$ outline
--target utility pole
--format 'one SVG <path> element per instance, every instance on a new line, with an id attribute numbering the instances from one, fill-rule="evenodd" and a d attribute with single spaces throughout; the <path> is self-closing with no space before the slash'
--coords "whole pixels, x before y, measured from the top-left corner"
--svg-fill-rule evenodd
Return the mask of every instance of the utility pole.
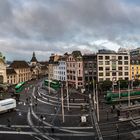
<path id="1" fill-rule="evenodd" d="M 119 100 L 121 96 L 120 93 L 120 80 L 119 82 Z"/>
<path id="2" fill-rule="evenodd" d="M 69 112 L 69 92 L 68 85 L 68 81 L 66 81 L 66 85 L 67 95 L 67 106 Z"/>
<path id="3" fill-rule="evenodd" d="M 130 86 L 128 82 L 128 105 L 130 108 Z"/>
<path id="4" fill-rule="evenodd" d="M 50 70 L 48 71 L 48 75 L 49 77 L 48 77 L 48 87 L 49 87 L 49 94 L 50 94 Z M 50 68 L 49 68 L 50 69 Z"/>
<path id="5" fill-rule="evenodd" d="M 93 99 L 94 105 L 94 109 L 96 109 L 96 102 L 95 99 L 96 101 L 95 95 L 96 97 L 95 92 L 95 88 L 94 77 L 93 80 Z"/>
<path id="6" fill-rule="evenodd" d="M 98 88 L 96 83 L 96 98 L 97 110 L 97 119 L 99 123 L 99 107 L 98 94 Z"/>
<path id="7" fill-rule="evenodd" d="M 64 115 L 64 105 L 63 100 L 64 102 L 63 95 L 63 82 L 61 85 L 61 101 L 62 113 L 62 118 L 63 124 L 65 122 Z"/>

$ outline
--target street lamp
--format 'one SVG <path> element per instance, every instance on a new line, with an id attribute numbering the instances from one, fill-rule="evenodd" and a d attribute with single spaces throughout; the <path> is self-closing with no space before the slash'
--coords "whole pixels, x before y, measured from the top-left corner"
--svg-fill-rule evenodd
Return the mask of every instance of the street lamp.
<path id="1" fill-rule="evenodd" d="M 65 122 L 64 115 L 64 104 L 63 91 L 63 83 L 61 83 L 61 102 L 62 112 L 62 116 L 63 124 Z"/>
<path id="2" fill-rule="evenodd" d="M 117 139 L 119 140 L 119 128 L 117 123 L 116 125 L 117 135 Z"/>
<path id="3" fill-rule="evenodd" d="M 128 105 L 130 108 L 130 85 L 128 81 Z"/>

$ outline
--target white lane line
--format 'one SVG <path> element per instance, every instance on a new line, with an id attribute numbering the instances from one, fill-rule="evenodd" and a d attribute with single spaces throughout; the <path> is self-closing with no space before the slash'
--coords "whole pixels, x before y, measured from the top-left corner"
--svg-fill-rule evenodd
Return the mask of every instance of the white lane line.
<path id="1" fill-rule="evenodd" d="M 40 134 L 40 131 L 36 128 L 35 128 L 33 123 L 31 119 L 31 115 L 32 105 L 30 109 L 30 107 L 28 108 L 27 119 L 28 123 L 31 127 L 36 133 Z M 43 134 L 41 134 L 42 137 L 48 140 L 56 140 L 52 138 Z M 34 94 L 35 90 L 35 88 L 34 86 L 32 94 Z M 32 103 L 32 100 L 31 101 Z"/>
<path id="2" fill-rule="evenodd" d="M 75 130 L 64 129 L 60 127 L 54 127 L 57 129 L 65 132 L 74 133 L 79 133 L 77 134 L 82 133 L 90 133 L 88 132 L 74 131 Z M 33 110 L 32 105 L 31 107 L 31 113 L 37 120 L 41 121 L 41 119 L 37 116 Z M 42 121 L 42 123 L 48 126 L 52 127 L 53 125 L 45 121 Z M 34 92 L 32 92 L 32 96 L 35 97 Z M 45 101 L 45 103 L 46 103 L 46 102 Z"/>
<path id="3" fill-rule="evenodd" d="M 82 103 L 69 103 L 71 106 L 73 105 L 73 106 L 89 105 L 88 103 L 82 102 Z M 48 99 L 48 97 L 53 98 L 53 96 L 48 96 L 45 93 L 39 92 L 39 96 L 43 97 L 41 95 L 46 96 L 43 98 Z M 58 103 L 58 101 L 54 101 L 54 100 L 49 100 L 55 103 Z M 58 100 L 58 98 L 54 97 L 54 99 Z M 74 99 L 76 101 L 76 100 L 81 100 L 81 99 Z M 47 98 L 45 98 L 45 97 L 47 97 Z M 82 100 L 84 100 L 82 99 Z M 60 103 L 60 102 L 59 103 Z"/>
<path id="4" fill-rule="evenodd" d="M 80 130 L 85 129 L 93 129 L 93 127 L 62 127 L 60 128 L 67 129 L 82 129 Z M 30 126 L 28 125 L 11 125 L 11 128 L 30 128 Z M 37 127 L 41 128 L 45 128 L 50 129 L 50 127 L 46 126 L 39 126 L 41 125 L 37 126 L 37 125 L 34 127 L 39 128 Z M 0 125 L 0 127 L 7 127 L 7 125 Z M 55 128 L 55 127 L 56 126 L 52 127 Z"/>
<path id="5" fill-rule="evenodd" d="M 39 137 L 35 136 L 36 139 L 41 140 Z"/>
<path id="6" fill-rule="evenodd" d="M 50 99 L 48 103 L 48 101 L 47 102 L 40 99 L 37 99 L 37 100 L 46 104 L 54 106 L 59 106 L 57 104 L 53 104 L 49 102 L 51 101 L 57 103 L 59 103 L 51 100 Z M 70 106 L 70 108 L 81 108 L 80 104 L 79 106 Z M 38 92 L 41 97 L 45 100 L 48 100 L 47 98 L 41 96 L 39 92 Z M 67 105 L 64 105 L 64 107 L 67 107 Z M 34 96 L 33 96 L 34 98 L 36 97 Z"/>
<path id="7" fill-rule="evenodd" d="M 43 135 L 46 134 L 44 135 L 57 136 L 95 136 L 95 134 L 94 133 L 90 133 L 84 134 L 86 133 L 77 134 L 63 133 L 41 133 L 39 134 Z M 23 132 L 19 131 L 21 132 L 13 131 L 0 131 L 0 134 L 16 134 L 20 135 L 18 134 L 23 135 L 37 135 L 37 133 L 33 132 L 25 132 L 21 131 Z M 41 139 L 37 137 L 39 140 Z"/>

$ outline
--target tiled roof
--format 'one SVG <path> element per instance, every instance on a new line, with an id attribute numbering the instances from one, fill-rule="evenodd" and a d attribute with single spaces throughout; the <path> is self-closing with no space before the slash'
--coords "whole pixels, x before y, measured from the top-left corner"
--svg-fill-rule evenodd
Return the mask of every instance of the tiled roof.
<path id="1" fill-rule="evenodd" d="M 7 68 L 6 71 L 7 75 L 16 74 L 15 70 L 12 68 Z"/>
<path id="2" fill-rule="evenodd" d="M 25 61 L 13 61 L 10 66 L 10 67 L 15 68 L 29 68 L 29 66 L 27 62 Z"/>

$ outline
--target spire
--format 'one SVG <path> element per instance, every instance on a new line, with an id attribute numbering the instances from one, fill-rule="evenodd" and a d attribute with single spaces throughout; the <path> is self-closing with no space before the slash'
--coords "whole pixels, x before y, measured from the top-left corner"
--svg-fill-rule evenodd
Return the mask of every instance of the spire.
<path id="1" fill-rule="evenodd" d="M 32 57 L 31 62 L 38 62 L 35 55 L 35 52 L 33 52 L 33 56 Z"/>

